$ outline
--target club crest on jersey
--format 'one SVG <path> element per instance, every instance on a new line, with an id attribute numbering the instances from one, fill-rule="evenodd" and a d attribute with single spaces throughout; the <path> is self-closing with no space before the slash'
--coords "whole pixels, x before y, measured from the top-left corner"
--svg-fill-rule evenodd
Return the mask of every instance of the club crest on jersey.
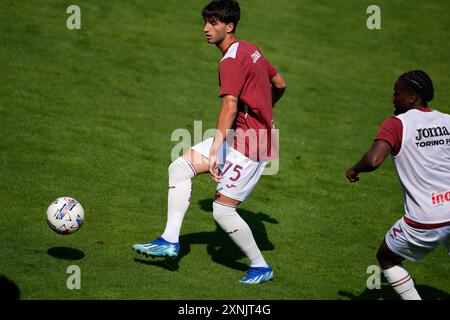
<path id="1" fill-rule="evenodd" d="M 442 125 L 442 127 L 422 128 L 417 130 L 418 135 L 415 137 L 417 141 L 419 141 L 423 139 L 421 138 L 437 137 L 446 135 L 450 135 L 450 134 L 446 127 Z"/>
<path id="2" fill-rule="evenodd" d="M 255 62 L 256 64 L 257 60 L 261 57 L 261 54 L 257 51 L 255 51 L 251 56 L 254 64 Z"/>

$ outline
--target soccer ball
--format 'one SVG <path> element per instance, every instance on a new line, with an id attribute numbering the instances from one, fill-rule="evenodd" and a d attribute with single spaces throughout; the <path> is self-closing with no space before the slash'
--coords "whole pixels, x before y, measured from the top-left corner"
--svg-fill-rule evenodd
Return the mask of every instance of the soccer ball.
<path id="1" fill-rule="evenodd" d="M 80 229 L 84 221 L 84 210 L 80 203 L 76 200 L 72 198 L 68 197 L 60 197 L 54 201 L 50 204 L 47 210 L 47 222 L 51 229 L 56 232 L 60 234 L 69 234 L 74 232 Z"/>

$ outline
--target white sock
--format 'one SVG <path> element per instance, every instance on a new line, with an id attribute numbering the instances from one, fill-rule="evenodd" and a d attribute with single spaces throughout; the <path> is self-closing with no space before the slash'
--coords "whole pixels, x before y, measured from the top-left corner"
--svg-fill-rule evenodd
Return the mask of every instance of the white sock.
<path id="1" fill-rule="evenodd" d="M 196 174 L 195 170 L 191 163 L 185 157 L 178 157 L 169 167 L 168 211 L 166 227 L 164 232 L 161 237 L 170 242 L 175 243 L 179 242 L 179 236 L 184 216 L 189 206 L 192 188 L 191 190 L 192 184 L 191 180 Z"/>
<path id="2" fill-rule="evenodd" d="M 238 214 L 235 207 L 214 201 L 213 204 L 213 215 L 215 220 L 221 227 L 231 238 L 235 243 L 244 253 L 250 261 L 250 267 L 269 267 L 262 255 L 255 241 L 252 233 L 248 225 Z"/>
<path id="3" fill-rule="evenodd" d="M 389 269 L 383 270 L 384 275 L 390 284 L 393 288 L 400 296 L 404 300 L 422 300 L 414 286 L 414 283 L 410 275 L 400 264 Z"/>

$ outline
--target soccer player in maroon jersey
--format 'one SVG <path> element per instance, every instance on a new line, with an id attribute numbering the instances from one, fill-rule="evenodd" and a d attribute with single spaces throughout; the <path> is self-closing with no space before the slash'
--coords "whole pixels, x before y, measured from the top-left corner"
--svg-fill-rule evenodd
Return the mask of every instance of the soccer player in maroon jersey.
<path id="1" fill-rule="evenodd" d="M 450 252 L 450 115 L 429 108 L 428 103 L 434 97 L 434 88 L 430 77 L 420 69 L 402 74 L 395 84 L 393 99 L 396 114 L 383 122 L 371 147 L 360 160 L 345 173 L 350 182 L 356 182 L 360 172 L 369 172 L 378 168 L 390 152 L 403 190 L 405 215 L 396 222 L 387 233 L 377 252 L 377 258 L 386 278 L 395 291 L 405 300 L 421 300 L 420 296 L 415 288 L 413 280 L 401 263 L 406 259 L 412 262 L 419 261 L 440 244 L 444 244 Z"/>
<path id="2" fill-rule="evenodd" d="M 184 215 L 188 208 L 191 191 L 191 178 L 202 173 L 209 173 L 217 185 L 215 200 L 213 204 L 213 215 L 215 220 L 250 260 L 250 267 L 246 276 L 239 280 L 243 283 L 258 284 L 274 279 L 271 266 L 266 262 L 259 249 L 248 225 L 239 215 L 236 210 L 237 206 L 247 198 L 258 181 L 268 161 L 275 156 L 273 148 L 275 143 L 272 138 L 274 128 L 272 108 L 285 92 L 286 83 L 280 74 L 266 59 L 259 48 L 248 42 L 237 39 L 235 32 L 240 16 L 240 8 L 237 1 L 229 0 L 214 0 L 203 9 L 202 14 L 204 21 L 204 33 L 208 43 L 216 45 L 223 55 L 219 65 L 219 74 L 220 88 L 219 93 L 222 103 L 218 118 L 215 136 L 194 146 L 181 157 L 175 160 L 169 167 L 169 182 L 167 223 L 163 234 L 154 241 L 144 244 L 134 244 L 133 249 L 138 253 L 153 256 L 176 257 L 179 250 L 179 236 Z"/>

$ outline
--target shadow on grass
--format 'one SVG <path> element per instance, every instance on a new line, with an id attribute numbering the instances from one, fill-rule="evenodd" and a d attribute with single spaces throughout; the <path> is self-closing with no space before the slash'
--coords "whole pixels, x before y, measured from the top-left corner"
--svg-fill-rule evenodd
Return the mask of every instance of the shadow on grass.
<path id="1" fill-rule="evenodd" d="M 400 299 L 396 292 L 387 284 L 381 286 L 381 289 L 373 289 L 371 290 L 366 288 L 363 292 L 357 295 L 350 292 L 344 291 L 339 291 L 338 293 L 340 296 L 348 298 L 352 300 L 400 300 Z M 446 292 L 427 285 L 415 285 L 416 289 L 423 300 L 450 300 L 450 294 Z"/>
<path id="2" fill-rule="evenodd" d="M 180 236 L 180 250 L 178 256 L 174 259 L 156 260 L 133 259 L 137 262 L 160 267 L 172 271 L 179 269 L 179 263 L 184 256 L 188 255 L 191 250 L 191 245 L 198 244 L 207 244 L 207 252 L 211 257 L 213 261 L 228 267 L 241 271 L 246 271 L 248 268 L 248 264 L 237 261 L 245 257 L 245 256 L 224 231 L 216 223 L 216 229 L 211 232 L 201 232 L 188 234 Z M 253 235 L 258 246 L 261 251 L 266 251 L 275 249 L 273 245 L 268 238 L 267 232 L 263 222 L 277 224 L 278 221 L 263 213 L 254 213 L 250 211 L 238 208 L 238 213 L 247 223 L 252 231 Z M 212 213 L 212 205 L 213 199 L 199 200 L 199 204 L 204 211 Z M 214 217 L 210 216 L 211 220 Z"/>
<path id="3" fill-rule="evenodd" d="M 20 291 L 16 284 L 15 283 L 4 276 L 0 276 L 0 300 L 2 301 L 6 301 L 19 300 L 20 296 Z"/>
<path id="4" fill-rule="evenodd" d="M 135 262 L 144 264 L 163 268 L 170 271 L 176 271 L 179 267 L 178 263 L 172 259 L 168 258 L 161 260 L 161 258 L 155 258 L 149 258 L 155 260 L 147 260 L 138 258 L 134 258 Z"/>
<path id="5" fill-rule="evenodd" d="M 64 247 L 54 247 L 48 249 L 47 254 L 48 254 L 53 257 L 60 259 L 67 260 L 79 260 L 83 259 L 85 255 L 83 251 L 74 248 Z"/>

